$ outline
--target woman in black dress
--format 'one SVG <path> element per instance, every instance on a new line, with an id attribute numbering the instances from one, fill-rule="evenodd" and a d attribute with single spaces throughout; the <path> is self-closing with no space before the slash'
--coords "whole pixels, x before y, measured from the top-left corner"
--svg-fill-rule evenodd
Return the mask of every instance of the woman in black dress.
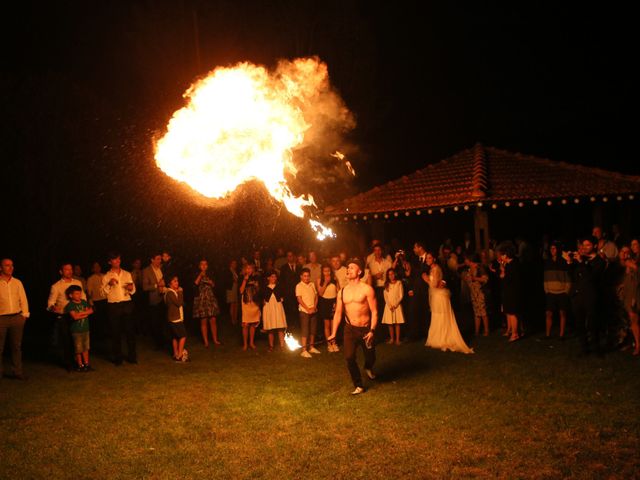
<path id="1" fill-rule="evenodd" d="M 503 244 L 498 249 L 498 258 L 500 265 L 500 273 L 502 297 L 502 310 L 507 319 L 507 329 L 504 336 L 509 336 L 509 341 L 513 342 L 519 339 L 522 335 L 519 326 L 519 315 L 522 303 L 522 282 L 518 260 L 515 260 L 515 247 L 510 244 Z"/>

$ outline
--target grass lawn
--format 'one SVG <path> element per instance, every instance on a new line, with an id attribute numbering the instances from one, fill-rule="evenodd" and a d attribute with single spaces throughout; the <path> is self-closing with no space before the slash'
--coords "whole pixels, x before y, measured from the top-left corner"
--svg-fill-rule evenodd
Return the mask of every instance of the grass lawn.
<path id="1" fill-rule="evenodd" d="M 511 345 L 497 334 L 475 341 L 476 355 L 467 355 L 428 350 L 420 343 L 378 347 L 377 379 L 363 396 L 350 397 L 351 386 L 342 355 L 323 353 L 307 361 L 292 353 L 267 353 L 263 342 L 257 352 L 243 352 L 232 342 L 218 349 L 205 350 L 194 338 L 190 339 L 191 364 L 177 364 L 142 344 L 137 365 L 114 366 L 99 358 L 94 360 L 95 373 L 70 373 L 46 363 L 27 362 L 25 371 L 31 376 L 25 383 L 4 378 L 0 384 L 0 478 L 273 478 L 282 479 L 315 478 L 637 478 L 640 471 L 640 361 L 624 351 L 603 358 L 577 358 L 578 345 L 574 339 L 564 343 L 529 338 Z"/>

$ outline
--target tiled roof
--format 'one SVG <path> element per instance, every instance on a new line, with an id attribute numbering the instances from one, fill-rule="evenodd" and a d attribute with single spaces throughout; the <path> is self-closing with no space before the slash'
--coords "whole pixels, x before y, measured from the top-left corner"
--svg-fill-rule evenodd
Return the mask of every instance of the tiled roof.
<path id="1" fill-rule="evenodd" d="M 531 201 L 535 203 L 545 201 L 578 202 L 582 198 L 586 198 L 613 196 L 632 196 L 640 192 L 640 176 L 625 175 L 601 169 L 554 161 L 533 156 L 510 152 L 477 144 L 473 147 L 439 162 L 350 198 L 326 208 L 324 213 L 328 216 L 378 214 L 433 209 L 467 207 L 480 203 L 487 204 Z"/>

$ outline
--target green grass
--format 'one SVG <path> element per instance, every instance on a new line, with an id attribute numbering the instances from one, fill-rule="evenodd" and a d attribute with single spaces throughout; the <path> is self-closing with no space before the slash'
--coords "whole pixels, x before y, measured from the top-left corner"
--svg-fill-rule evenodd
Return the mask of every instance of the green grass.
<path id="1" fill-rule="evenodd" d="M 350 397 L 351 386 L 342 355 L 324 353 L 308 361 L 290 353 L 267 353 L 262 343 L 258 352 L 243 352 L 231 343 L 210 352 L 190 338 L 191 364 L 175 364 L 159 353 L 141 346 L 140 364 L 117 368 L 99 358 L 94 361 L 97 372 L 73 374 L 44 363 L 26 363 L 27 383 L 4 379 L 0 383 L 0 478 L 295 478 L 635 478 L 640 464 L 640 362 L 626 353 L 615 353 L 603 358 L 576 359 L 577 342 L 546 342 L 530 338 L 512 345 L 498 335 L 477 340 L 475 356 L 427 350 L 419 343 L 378 347 L 377 381 L 369 383 L 369 391 L 358 397 Z"/>

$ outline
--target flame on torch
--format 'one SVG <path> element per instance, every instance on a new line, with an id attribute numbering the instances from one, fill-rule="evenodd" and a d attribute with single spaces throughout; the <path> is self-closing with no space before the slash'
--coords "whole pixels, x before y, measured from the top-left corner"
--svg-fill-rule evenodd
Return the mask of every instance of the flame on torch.
<path id="1" fill-rule="evenodd" d="M 285 342 L 290 351 L 294 351 L 298 349 L 302 348 L 302 346 L 293 336 L 290 332 L 287 332 L 285 336 Z"/>
<path id="2" fill-rule="evenodd" d="M 190 87 L 184 95 L 188 105 L 175 112 L 167 127 L 167 133 L 155 144 L 155 159 L 158 167 L 168 175 L 184 183 L 208 198 L 219 199 L 226 197 L 240 185 L 250 180 L 261 181 L 272 197 L 285 205 L 288 211 L 301 218 L 305 218 L 305 208 L 316 207 L 312 195 L 293 195 L 285 177 L 296 175 L 297 169 L 293 161 L 295 149 L 304 147 L 306 141 L 317 141 L 322 132 L 329 129 L 346 131 L 354 126 L 353 118 L 338 95 L 330 88 L 327 67 L 317 58 L 305 58 L 292 61 L 281 61 L 274 72 L 247 62 L 228 67 L 216 69 Z M 309 219 L 312 229 L 317 232 L 317 239 L 335 236 L 332 231 L 316 220 Z M 344 162 L 344 155 L 337 151 L 334 156 Z"/>

